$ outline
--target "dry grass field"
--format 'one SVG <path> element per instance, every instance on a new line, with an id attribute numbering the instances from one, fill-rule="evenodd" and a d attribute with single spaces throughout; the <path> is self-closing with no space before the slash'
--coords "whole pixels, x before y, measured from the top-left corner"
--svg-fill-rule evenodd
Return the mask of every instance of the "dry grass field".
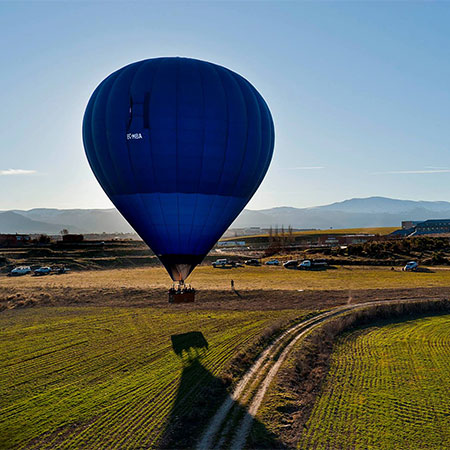
<path id="1" fill-rule="evenodd" d="M 322 235 L 323 234 L 377 234 L 383 236 L 389 234 L 398 229 L 398 227 L 369 227 L 367 228 L 358 228 L 336 229 L 313 230 L 297 231 L 292 233 L 292 235 L 297 236 Z M 258 234 L 260 235 L 255 235 L 232 237 L 221 239 L 221 241 L 246 240 L 244 239 L 255 238 L 268 237 L 268 234 Z"/>
<path id="2" fill-rule="evenodd" d="M 372 289 L 450 286 L 450 268 L 434 268 L 429 272 L 402 272 L 398 267 L 396 271 L 385 267 L 349 267 L 317 272 L 312 272 L 296 270 L 288 270 L 281 267 L 246 267 L 235 269 L 217 269 L 207 266 L 201 266 L 196 268 L 188 282 L 198 289 L 228 289 L 230 285 L 230 279 L 234 280 L 236 289 L 251 290 L 267 289 L 286 290 L 302 289 L 307 290 Z M 30 287 L 49 288 L 61 287 L 92 288 L 110 288 L 114 289 L 127 288 L 139 289 L 158 288 L 167 288 L 171 286 L 171 281 L 165 269 L 157 268 L 120 269 L 96 271 L 73 272 L 63 275 L 54 275 L 43 277 L 24 276 L 20 277 L 0 277 L 0 287 L 9 287 L 26 288 Z"/>
<path id="3" fill-rule="evenodd" d="M 317 272 L 290 270 L 279 267 L 245 267 L 237 269 L 215 269 L 210 266 L 199 266 L 188 280 L 197 289 L 196 303 L 191 306 L 177 305 L 179 309 L 241 309 L 262 310 L 298 308 L 305 309 L 327 308 L 346 303 L 386 299 L 425 298 L 442 298 L 450 294 L 450 270 L 446 268 L 435 268 L 431 271 L 411 273 L 380 267 L 343 267 Z M 40 277 L 24 276 L 19 278 L 0 276 L 0 310 L 40 305 L 55 306 L 79 305 L 114 306 L 157 306 L 163 308 L 167 306 L 167 289 L 173 284 L 163 268 L 142 268 L 86 271 Z M 229 282 L 233 279 L 237 293 L 231 290 Z"/>
<path id="4" fill-rule="evenodd" d="M 450 287 L 450 267 L 434 268 L 428 272 L 402 272 L 399 267 L 395 270 L 385 267 L 341 267 L 324 271 L 308 271 L 288 270 L 281 267 L 246 267 L 235 269 L 215 269 L 210 266 L 198 266 L 188 280 L 196 289 L 229 290 L 231 278 L 234 282 L 237 290 L 343 290 L 432 287 Z M 40 288 L 44 289 L 57 288 L 134 289 L 166 289 L 171 286 L 171 280 L 163 268 L 148 268 L 119 269 L 109 270 L 74 272 L 63 275 L 54 275 L 42 277 L 25 276 L 16 278 L 12 277 L 0 277 L 0 288 Z"/>

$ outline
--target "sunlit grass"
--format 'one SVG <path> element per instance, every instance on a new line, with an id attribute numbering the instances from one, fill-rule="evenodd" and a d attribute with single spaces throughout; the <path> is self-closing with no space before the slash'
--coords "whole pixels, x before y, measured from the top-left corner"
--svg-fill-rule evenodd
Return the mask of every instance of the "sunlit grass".
<path id="1" fill-rule="evenodd" d="M 178 407 L 188 408 L 197 395 L 203 395 L 204 383 L 202 376 L 214 377 L 220 375 L 231 358 L 251 344 L 263 331 L 279 319 L 291 319 L 303 317 L 304 311 L 174 311 L 170 309 L 138 308 L 100 308 L 41 307 L 19 310 L 4 311 L 0 315 L 0 448 L 75 448 L 96 449 L 129 448 L 152 448 L 163 433 L 169 419 L 180 412 L 172 409 L 176 398 Z M 193 372 L 192 389 L 181 397 L 178 391 L 183 363 L 171 349 L 171 335 L 200 330 L 210 346 L 201 357 L 201 370 L 197 376 Z"/>
<path id="2" fill-rule="evenodd" d="M 331 368 L 322 393 L 316 403 L 311 416 L 304 429 L 298 447 L 302 449 L 366 449 L 370 448 L 385 449 L 442 449 L 450 447 L 450 404 L 449 400 L 450 382 L 450 315 L 416 320 L 403 323 L 371 328 L 350 334 L 341 339 L 333 356 Z"/>
<path id="3" fill-rule="evenodd" d="M 331 289 L 344 290 L 394 288 L 435 287 L 450 286 L 450 270 L 443 268 L 433 268 L 432 272 L 403 272 L 398 268 L 394 271 L 387 267 L 346 267 L 317 272 L 290 270 L 279 267 L 246 267 L 235 269 L 215 269 L 210 266 L 198 266 L 188 280 L 195 287 L 199 289 L 229 289 L 231 278 L 235 283 L 236 289 L 269 289 L 292 290 L 300 289 L 327 290 Z M 137 268 L 94 271 L 74 272 L 59 276 L 35 277 L 27 276 L 16 278 L 1 278 L 0 287 L 19 288 L 50 288 L 54 287 L 67 288 L 136 288 L 140 289 L 157 288 L 168 288 L 172 283 L 164 268 Z"/>

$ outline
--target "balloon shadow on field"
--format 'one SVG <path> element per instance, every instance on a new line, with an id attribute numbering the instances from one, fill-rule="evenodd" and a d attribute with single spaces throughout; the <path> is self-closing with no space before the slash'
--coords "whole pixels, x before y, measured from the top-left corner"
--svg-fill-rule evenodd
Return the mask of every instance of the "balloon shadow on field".
<path id="1" fill-rule="evenodd" d="M 230 395 L 227 384 L 221 379 L 215 376 L 201 364 L 201 360 L 208 350 L 209 345 L 201 332 L 193 332 L 171 336 L 173 350 L 180 359 L 182 371 L 176 397 L 168 417 L 163 435 L 157 448 L 172 449 L 190 449 L 195 447 L 205 428 L 218 408 Z M 247 443 L 246 448 L 256 448 L 285 449 L 289 448 L 279 441 L 275 435 L 271 432 L 260 422 L 254 419 Z M 248 413 L 247 409 L 235 401 L 233 407 L 233 414 L 243 416 Z M 234 430 L 229 430 L 232 435 Z"/>

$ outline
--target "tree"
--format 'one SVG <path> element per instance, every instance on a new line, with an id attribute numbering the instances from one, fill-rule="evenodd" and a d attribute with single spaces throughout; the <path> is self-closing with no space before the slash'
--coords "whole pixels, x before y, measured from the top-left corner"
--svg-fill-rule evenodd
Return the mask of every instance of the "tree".
<path id="1" fill-rule="evenodd" d="M 38 243 L 42 244 L 46 244 L 50 243 L 50 237 L 44 234 L 41 234 L 38 239 Z"/>

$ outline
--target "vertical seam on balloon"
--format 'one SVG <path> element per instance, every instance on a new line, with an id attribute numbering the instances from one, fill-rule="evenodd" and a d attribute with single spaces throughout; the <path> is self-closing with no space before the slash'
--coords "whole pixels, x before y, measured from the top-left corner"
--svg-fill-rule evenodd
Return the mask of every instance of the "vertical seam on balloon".
<path id="1" fill-rule="evenodd" d="M 263 109 L 267 117 L 269 128 L 270 135 L 270 139 L 266 146 L 270 147 L 270 151 L 267 153 L 266 158 L 264 162 L 263 169 L 261 172 L 256 185 L 251 192 L 252 197 L 256 191 L 259 187 L 263 180 L 268 170 L 272 157 L 273 153 L 274 141 L 274 127 L 272 118 L 268 107 L 261 95 L 260 94 L 257 98 L 261 116 L 262 118 L 261 109 Z"/>
<path id="2" fill-rule="evenodd" d="M 113 160 L 110 149 L 110 141 L 109 134 L 107 130 L 106 118 L 111 90 L 120 74 L 120 72 L 116 72 L 116 77 L 113 79 L 112 84 L 106 96 L 103 114 L 104 116 L 104 131 L 106 139 L 106 150 L 107 150 L 106 154 L 110 161 L 112 167 L 114 171 L 116 181 L 119 181 L 120 179 Z M 100 91 L 104 90 L 104 85 L 103 87 Z M 119 186 L 122 186 L 122 183 L 119 183 Z"/>
<path id="3" fill-rule="evenodd" d="M 144 109 L 144 116 L 146 113 L 147 118 L 148 140 L 148 152 L 151 163 L 152 170 L 154 173 L 153 166 L 151 147 L 151 138 L 150 115 L 148 110 L 145 114 L 145 110 Z M 149 222 L 155 231 L 157 228 L 153 221 L 153 219 L 143 199 L 143 194 L 139 192 L 138 196 L 141 201 L 144 210 Z M 145 98 L 148 98 L 147 107 L 150 108 L 150 100 L 154 77 L 155 79 L 155 72 L 152 71 L 152 79 L 150 92 L 151 93 L 147 92 L 144 97 L 144 108 L 145 108 Z M 142 71 L 148 63 L 149 66 L 152 62 L 144 62 L 141 67 Z M 130 88 L 134 81 L 134 76 L 132 82 L 130 85 Z M 152 242 L 151 248 L 155 247 Z M 135 77 L 139 74 L 136 72 Z M 149 194 L 147 191 L 145 194 Z"/>
<path id="4" fill-rule="evenodd" d="M 133 101 L 131 96 L 129 92 L 129 97 L 128 95 L 129 101 L 129 117 L 127 125 L 127 131 L 129 131 L 131 124 L 133 120 Z"/>
<path id="5" fill-rule="evenodd" d="M 164 224 L 164 229 L 166 233 L 167 241 L 170 241 L 170 237 L 167 229 L 167 225 L 165 220 L 164 211 L 162 205 L 161 196 L 161 192 L 155 192 L 155 194 L 157 194 L 158 201 L 160 206 L 161 216 L 162 220 Z M 153 94 L 153 89 L 155 80 L 158 72 L 164 60 L 163 57 L 159 62 L 159 63 L 156 68 L 155 71 L 154 77 L 152 81 L 151 91 Z M 155 173 L 155 169 L 153 163 L 152 164 L 154 179 L 155 180 L 156 180 Z M 151 103 L 151 97 L 150 99 L 149 106 Z M 171 273 L 169 275 L 172 277 Z"/>
<path id="6" fill-rule="evenodd" d="M 89 164 L 98 182 L 105 192 L 110 190 L 109 187 L 109 183 L 99 163 L 95 144 L 93 138 L 92 122 L 93 112 L 93 108 L 97 99 L 100 88 L 93 93 L 91 107 L 89 108 L 89 104 L 88 102 L 89 113 L 87 109 L 84 116 L 83 125 L 86 121 L 87 111 L 89 114 L 89 118 L 88 125 L 92 151 L 93 149 L 92 156 L 87 150 L 88 146 L 85 144 L 84 131 L 83 134 L 83 142 L 85 149 L 85 153 Z M 100 173 L 97 176 L 97 170 Z"/>
<path id="7" fill-rule="evenodd" d="M 148 219 L 147 221 L 154 230 L 156 228 L 146 206 L 139 188 L 136 181 L 136 176 L 133 165 L 131 160 L 129 144 L 127 140 L 127 145 L 128 157 L 131 171 L 134 177 L 136 186 L 136 195 L 138 199 L 142 205 L 143 210 Z M 140 71 L 142 71 L 145 67 L 146 63 L 144 61 L 135 72 L 129 84 L 128 89 L 128 95 L 131 99 L 131 88 L 134 82 Z M 150 131 L 149 134 L 148 132 L 150 142 Z"/>
<path id="8" fill-rule="evenodd" d="M 150 87 L 149 104 L 148 102 L 149 108 L 149 140 L 151 165 L 152 169 L 153 179 L 154 186 L 156 183 L 155 167 L 154 163 L 152 149 L 153 148 L 152 143 L 152 135 L 151 131 L 152 129 L 150 125 L 150 114 L 151 100 L 154 89 L 154 83 L 161 65 L 162 61 L 160 59 L 154 71 Z M 169 237 L 165 220 L 161 201 L 160 192 L 157 192 L 154 188 L 154 193 L 158 201 L 160 209 L 162 221 L 163 221 L 165 233 L 168 240 L 169 240 Z"/>
<path id="9" fill-rule="evenodd" d="M 110 187 L 112 186 L 109 179 L 106 175 L 101 164 L 98 165 L 98 166 L 102 174 L 102 177 L 106 179 L 107 181 L 108 186 Z M 102 87 L 100 87 L 93 106 L 93 111 L 96 106 L 101 92 L 104 87 L 104 84 L 103 86 L 99 85 Z M 94 144 L 93 146 L 98 162 L 99 160 L 98 152 L 97 150 L 97 146 L 94 142 L 94 139 L 92 139 Z M 90 124 L 91 129 L 91 133 L 93 137 L 94 135 L 93 122 L 92 120 Z M 106 136 L 106 126 L 104 131 Z"/>
<path id="10" fill-rule="evenodd" d="M 263 104 L 269 123 L 270 136 L 270 140 L 268 144 L 270 146 L 270 150 L 267 155 L 266 160 L 264 165 L 265 169 L 261 174 L 258 186 L 261 184 L 268 170 L 273 156 L 275 140 L 275 130 L 273 120 L 269 109 L 263 98 L 261 96 L 261 100 Z"/>
<path id="11" fill-rule="evenodd" d="M 216 73 L 217 76 L 220 81 L 220 84 L 224 93 L 225 98 L 225 102 L 227 114 L 227 119 L 226 124 L 227 122 L 226 133 L 226 138 L 225 143 L 226 141 L 225 151 L 222 166 L 222 173 L 228 147 L 229 129 L 229 111 L 228 98 L 225 87 L 216 66 L 212 64 L 211 66 Z M 212 210 L 218 196 L 218 194 L 215 194 L 210 206 L 206 217 L 201 230 L 200 237 L 203 233 L 210 216 Z M 220 187 L 220 180 L 218 184 Z"/>
<path id="12" fill-rule="evenodd" d="M 149 94 L 147 91 L 144 96 L 144 103 L 143 107 L 144 119 L 144 127 L 145 129 L 149 129 L 149 120 L 150 122 L 149 115 Z"/>
<path id="13" fill-rule="evenodd" d="M 202 137 L 202 151 L 200 159 L 200 170 L 195 197 L 195 203 L 191 225 L 191 229 L 187 245 L 188 250 L 191 244 L 194 224 L 197 209 L 198 205 L 198 196 L 202 194 L 199 193 L 202 178 L 203 170 L 203 161 L 205 146 L 205 137 L 206 119 L 206 115 L 205 96 L 203 83 L 202 70 L 200 69 L 201 63 L 196 63 L 195 65 L 199 74 L 201 91 L 202 93 L 202 116 L 203 120 Z"/>
<path id="14" fill-rule="evenodd" d="M 230 123 L 229 110 L 228 97 L 222 77 L 219 71 L 215 70 L 218 74 L 224 93 L 225 93 L 227 109 L 227 122 L 226 143 L 225 150 L 218 183 L 219 193 L 220 191 L 223 177 L 224 173 L 224 169 L 226 162 L 226 158 L 229 151 L 229 135 Z M 225 71 L 227 69 L 221 69 Z"/>
<path id="15" fill-rule="evenodd" d="M 243 155 L 240 168 L 236 177 L 236 183 L 240 182 L 239 181 L 243 166 L 244 166 L 245 159 L 248 147 L 248 138 L 249 120 L 248 107 L 247 102 L 239 82 L 234 79 L 235 75 L 230 72 L 232 76 L 233 80 L 237 85 L 244 103 L 246 112 L 246 129 L 245 146 L 244 155 Z M 230 196 L 228 196 L 226 204 L 221 213 L 220 218 L 218 222 L 220 222 L 227 210 L 228 206 L 232 199 L 236 197 L 233 189 Z M 234 221 L 239 214 L 239 212 L 231 221 L 228 226 Z M 248 196 L 246 205 L 250 199 Z"/>
<path id="16" fill-rule="evenodd" d="M 136 175 L 134 169 L 131 159 L 130 152 L 129 143 L 130 142 L 126 141 L 127 154 L 130 170 L 133 176 L 135 189 L 135 194 L 137 198 L 142 204 L 144 212 L 146 209 L 139 190 L 136 179 Z M 128 97 L 132 103 L 131 91 L 131 87 L 137 74 L 142 68 L 142 64 L 140 64 L 133 74 L 131 79 L 128 85 Z M 109 103 L 109 96 L 114 87 L 114 83 L 109 92 L 108 99 Z M 108 142 L 108 151 L 110 154 L 109 143 L 109 139 Z M 131 121 L 128 126 L 128 128 L 131 124 Z M 119 78 L 118 76 L 115 81 Z M 130 195 L 129 193 L 126 195 Z"/>
<path id="17" fill-rule="evenodd" d="M 258 100 L 258 97 L 245 79 L 241 80 L 246 84 L 247 90 L 250 94 L 250 96 L 254 99 L 259 116 L 259 127 L 258 131 L 259 137 L 260 142 L 259 147 L 258 157 L 260 157 L 262 145 L 263 144 L 261 134 L 262 136 L 262 120 L 260 104 Z M 247 203 L 251 198 L 258 188 L 261 181 L 259 181 L 260 177 L 258 177 L 257 182 L 257 186 L 250 190 L 246 196 L 248 199 Z M 253 172 L 249 176 L 252 180 L 257 170 L 259 165 L 259 161 L 257 159 L 253 168 Z"/>
<path id="18" fill-rule="evenodd" d="M 152 178 L 152 184 L 154 187 L 155 181 L 155 174 L 153 157 L 152 152 L 152 140 L 150 112 L 150 108 L 151 98 L 153 91 L 153 86 L 156 75 L 158 69 L 158 65 L 155 70 L 151 72 L 152 76 L 150 86 L 150 91 L 145 94 L 145 98 L 147 99 L 147 111 L 143 113 L 146 114 L 147 118 L 148 140 L 148 153 L 153 177 Z M 139 193 L 139 197 L 143 206 L 143 208 L 147 216 L 155 231 L 157 230 L 156 224 L 154 224 L 152 216 L 145 203 L 142 197 L 142 193 Z M 159 193 L 154 192 L 154 188 L 152 192 L 145 192 L 146 194 L 155 195 L 158 199 L 158 201 L 160 204 Z M 153 244 L 151 247 L 153 251 L 157 254 L 159 253 L 159 244 L 157 247 Z"/>
<path id="19" fill-rule="evenodd" d="M 240 167 L 237 173 L 235 187 L 234 187 L 232 192 L 232 196 L 237 196 L 235 190 L 237 185 L 238 185 L 246 159 L 246 155 L 248 150 L 249 130 L 249 115 L 248 108 L 247 99 L 243 92 L 242 88 L 239 82 L 235 79 L 235 81 L 240 91 L 245 105 L 246 115 L 247 120 L 246 121 L 246 128 L 245 147 L 244 154 L 242 158 Z M 233 76 L 236 78 L 238 77 Z"/>
<path id="20" fill-rule="evenodd" d="M 176 126 L 175 133 L 176 154 L 175 161 L 176 165 L 175 182 L 175 192 L 177 204 L 177 248 L 179 249 L 181 244 L 180 227 L 180 220 L 179 197 L 180 194 L 179 189 L 180 184 L 179 181 L 179 174 L 178 165 L 179 161 L 178 154 L 179 149 L 178 146 L 178 135 L 179 109 L 179 87 L 180 69 L 179 58 L 176 58 L 176 80 L 175 87 L 176 85 L 175 100 L 175 112 L 176 116 L 175 125 Z"/>
<path id="21" fill-rule="evenodd" d="M 111 99 L 111 93 L 114 89 L 116 83 L 121 76 L 124 72 L 121 70 L 113 81 L 108 93 L 105 106 L 105 125 L 107 141 L 107 145 L 108 155 L 109 155 L 117 177 L 117 180 L 120 180 L 120 185 L 125 187 L 123 181 L 122 177 L 116 167 L 114 163 L 114 159 L 112 158 L 111 145 L 111 140 L 108 132 L 107 131 L 107 113 Z M 129 159 L 129 150 L 128 152 L 128 157 L 130 169 L 131 172 L 131 163 Z M 134 185 L 137 192 L 137 185 L 134 179 Z M 127 151 L 128 149 L 128 142 L 126 142 Z M 128 95 L 129 98 L 129 92 Z"/>

